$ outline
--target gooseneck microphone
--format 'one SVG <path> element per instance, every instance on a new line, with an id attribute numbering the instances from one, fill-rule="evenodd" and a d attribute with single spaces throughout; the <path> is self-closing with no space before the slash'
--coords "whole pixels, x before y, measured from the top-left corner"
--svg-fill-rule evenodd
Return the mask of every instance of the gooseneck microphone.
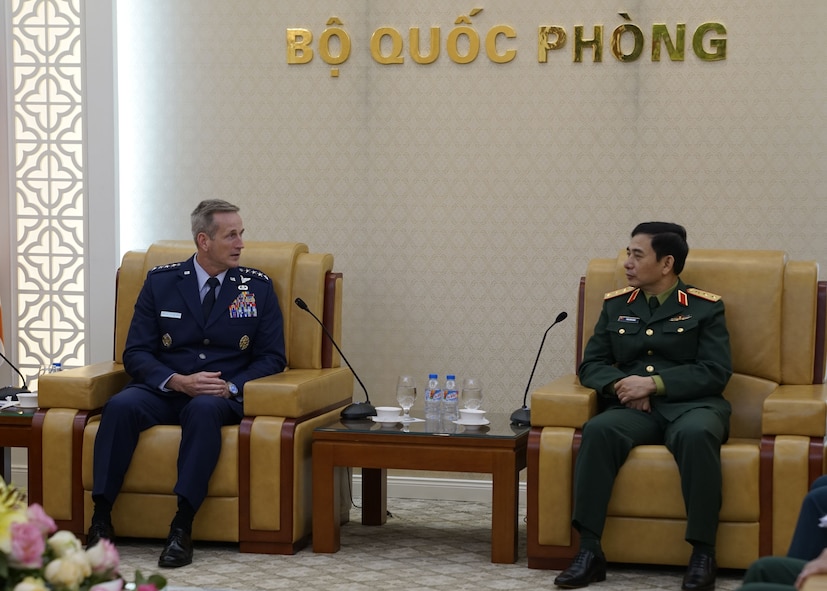
<path id="1" fill-rule="evenodd" d="M 23 388 L 9 385 L 8 386 L 0 388 L 0 401 L 4 401 L 7 396 L 12 396 L 13 401 L 17 399 L 17 394 L 23 392 L 29 392 L 27 387 L 25 378 L 17 367 L 0 351 L 0 356 L 20 377 L 23 383 Z"/>
<path id="2" fill-rule="evenodd" d="M 524 395 L 523 403 L 522 407 L 514 411 L 511 416 L 511 424 L 521 426 L 531 426 L 530 415 L 530 410 L 527 406 L 527 398 L 532 378 L 535 372 L 546 337 L 549 332 L 554 326 L 567 318 L 567 312 L 563 311 L 558 315 L 553 323 L 546 330 L 543 336 L 526 388 Z"/>
<path id="3" fill-rule="evenodd" d="M 352 403 L 344 408 L 340 414 L 340 418 L 346 420 L 354 420 L 365 419 L 376 415 L 376 409 L 370 402 L 368 393 L 366 388 L 328 330 L 318 317 L 312 312 L 304 301 L 300 298 L 296 298 L 295 303 L 299 308 L 309 313 L 317 322 L 322 328 L 325 334 L 345 362 L 364 391 L 366 400 L 364 403 L 358 402 Z"/>

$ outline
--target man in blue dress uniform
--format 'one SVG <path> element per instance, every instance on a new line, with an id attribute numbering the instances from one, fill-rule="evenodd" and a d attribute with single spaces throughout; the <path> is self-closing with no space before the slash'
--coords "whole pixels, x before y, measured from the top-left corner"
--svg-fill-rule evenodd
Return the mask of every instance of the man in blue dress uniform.
<path id="1" fill-rule="evenodd" d="M 221 445 L 221 426 L 239 424 L 243 416 L 243 395 L 245 382 L 283 371 L 286 363 L 282 314 L 270 279 L 260 271 L 239 266 L 244 230 L 238 207 L 221 200 L 202 201 L 190 216 L 197 253 L 188 260 L 151 269 L 137 300 L 124 351 L 124 366 L 132 381 L 105 404 L 94 448 L 93 483 L 94 511 L 87 539 L 88 548 L 102 538 L 115 539 L 110 516 L 141 432 L 155 425 L 181 425 L 182 437 L 178 454 L 178 479 L 174 489 L 179 505 L 158 564 L 163 567 L 180 567 L 192 562 L 191 530 L 194 516 L 207 494 L 208 483 L 218 461 Z"/>
<path id="2" fill-rule="evenodd" d="M 664 444 L 674 456 L 679 469 L 687 519 L 685 538 L 694 548 L 681 588 L 685 591 L 711 591 L 716 579 L 715 543 L 722 497 L 720 447 L 729 434 L 730 405 L 722 394 L 732 372 L 730 344 L 721 297 L 686 285 L 679 278 L 688 253 L 685 229 L 678 224 L 651 221 L 638 225 L 632 233 L 624 266 L 629 287 L 606 294 L 603 307 L 579 369 L 580 383 L 597 391 L 602 411 L 585 424 L 575 466 L 573 526 L 580 532 L 580 550 L 569 567 L 555 579 L 555 585 L 566 588 L 583 587 L 606 578 L 606 562 L 600 542 L 615 477 L 631 450 L 637 445 Z"/>

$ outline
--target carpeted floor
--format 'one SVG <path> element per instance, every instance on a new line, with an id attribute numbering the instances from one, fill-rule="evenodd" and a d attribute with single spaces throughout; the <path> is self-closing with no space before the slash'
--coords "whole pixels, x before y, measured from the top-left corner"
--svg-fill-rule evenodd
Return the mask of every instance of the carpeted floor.
<path id="1" fill-rule="evenodd" d="M 196 543 L 194 563 L 179 569 L 158 569 L 157 560 L 163 541 L 119 540 L 118 546 L 121 556 L 121 572 L 129 579 L 136 568 L 144 573 L 161 572 L 172 587 L 244 591 L 253 590 L 301 589 L 307 591 L 364 591 L 414 589 L 441 591 L 488 590 L 492 591 L 554 589 L 553 580 L 557 572 L 526 568 L 525 525 L 521 525 L 518 563 L 511 565 L 491 564 L 490 559 L 490 505 L 486 503 L 449 501 L 445 502 L 390 498 L 387 506 L 392 515 L 385 526 L 378 527 L 361 526 L 359 509 L 351 509 L 351 522 L 342 528 L 341 550 L 334 554 L 315 554 L 309 546 L 291 557 L 240 553 L 236 545 Z M 684 569 L 610 565 L 607 581 L 589 587 L 597 590 L 636 591 L 676 591 L 680 589 Z M 724 571 L 718 575 L 718 591 L 729 591 L 738 588 L 743 571 Z"/>

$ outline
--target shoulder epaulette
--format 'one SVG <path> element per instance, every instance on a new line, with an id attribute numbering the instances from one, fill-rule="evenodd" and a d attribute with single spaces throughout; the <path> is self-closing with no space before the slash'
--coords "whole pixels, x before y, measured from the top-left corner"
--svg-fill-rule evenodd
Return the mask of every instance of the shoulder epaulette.
<path id="1" fill-rule="evenodd" d="M 254 277 L 271 283 L 271 279 L 264 273 L 254 268 L 242 267 L 237 268 L 241 274 L 248 276 Z"/>
<path id="2" fill-rule="evenodd" d="M 178 262 L 173 263 L 155 266 L 148 273 L 153 273 L 162 271 L 166 271 L 176 269 L 180 267 L 182 263 Z"/>
<path id="3" fill-rule="evenodd" d="M 692 295 L 712 302 L 716 302 L 720 300 L 722 296 L 692 287 L 691 288 L 687 288 L 686 292 Z"/>
<path id="4" fill-rule="evenodd" d="M 627 287 L 610 292 L 606 293 L 604 296 L 604 300 L 608 300 L 628 293 L 638 288 L 631 286 L 627 286 Z"/>

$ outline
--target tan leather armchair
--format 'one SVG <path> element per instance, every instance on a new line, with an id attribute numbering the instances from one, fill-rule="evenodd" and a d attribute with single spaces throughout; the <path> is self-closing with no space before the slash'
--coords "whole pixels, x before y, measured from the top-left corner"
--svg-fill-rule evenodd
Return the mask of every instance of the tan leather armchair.
<path id="1" fill-rule="evenodd" d="M 823 472 L 827 389 L 823 384 L 825 373 L 825 282 L 819 282 L 817 262 L 788 261 L 785 253 L 777 251 L 691 250 L 682 277 L 687 283 L 723 296 L 735 371 L 724 393 L 733 406 L 730 439 L 722 448 L 723 498 L 717 544 L 718 566 L 743 569 L 760 556 L 786 553 L 802 500 L 812 480 Z M 597 393 L 580 385 L 576 375 L 566 375 L 532 392 L 532 426 L 528 450 L 527 505 L 528 527 L 528 565 L 532 568 L 565 568 L 577 550 L 577 533 L 571 528 L 573 470 L 583 424 L 597 412 Z M 617 562 L 686 565 L 692 548 L 684 541 L 685 513 L 677 466 L 665 446 L 642 446 L 635 448 L 620 471 L 613 489 L 603 540 L 608 561 Z M 626 254 L 622 251 L 617 259 L 592 259 L 580 284 L 577 326 L 577 364 L 599 315 L 605 293 L 626 286 L 623 267 Z"/>
<path id="2" fill-rule="evenodd" d="M 827 574 L 821 574 L 819 575 L 813 575 L 805 580 L 805 582 L 800 591 L 827 591 Z"/>
<path id="3" fill-rule="evenodd" d="M 290 554 L 307 544 L 311 531 L 311 438 L 314 427 L 336 420 L 342 407 L 351 401 L 354 378 L 313 318 L 293 303 L 300 296 L 338 341 L 341 337 L 342 275 L 332 272 L 333 255 L 309 253 L 306 245 L 300 243 L 246 242 L 241 265 L 258 268 L 271 277 L 283 314 L 288 369 L 283 373 L 248 382 L 245 387 L 244 418 L 239 426 L 224 427 L 221 456 L 209 485 L 208 495 L 194 521 L 193 538 L 200 540 L 239 542 L 241 551 Z M 101 406 L 128 382 L 121 359 L 136 299 L 149 268 L 189 258 L 196 249 L 190 241 L 161 241 L 144 251 L 127 252 L 117 276 L 114 360 L 43 376 L 39 382 L 40 409 L 34 420 L 34 443 L 30 449 L 29 470 L 30 500 L 40 502 L 60 527 L 82 535 L 87 530 L 91 514 L 93 444 L 99 423 Z M 179 426 L 158 426 L 143 432 L 113 512 L 113 524 L 119 537 L 165 538 L 176 507 L 176 497 L 172 491 L 177 475 L 176 459 L 180 435 Z"/>

